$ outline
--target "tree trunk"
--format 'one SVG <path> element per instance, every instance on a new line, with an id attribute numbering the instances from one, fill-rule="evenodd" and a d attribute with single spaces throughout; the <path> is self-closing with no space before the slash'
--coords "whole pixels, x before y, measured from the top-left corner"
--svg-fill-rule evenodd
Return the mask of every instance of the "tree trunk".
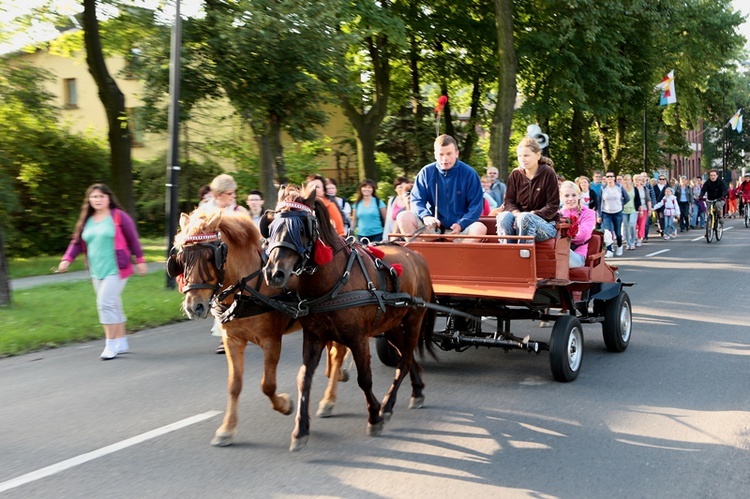
<path id="1" fill-rule="evenodd" d="M 573 114 L 571 122 L 571 144 L 572 148 L 571 155 L 573 159 L 574 172 L 576 177 L 583 175 L 590 175 L 586 167 L 584 153 L 585 149 L 584 140 L 584 133 L 583 112 L 579 106 L 574 105 L 573 110 Z"/>
<path id="2" fill-rule="evenodd" d="M 274 207 L 276 203 L 277 195 L 276 188 L 274 184 L 274 162 L 270 136 L 267 134 L 255 135 L 259 153 L 259 178 L 261 187 L 267 206 Z M 286 183 L 286 178 L 279 177 L 279 184 Z"/>
<path id="3" fill-rule="evenodd" d="M 411 87 L 411 96 L 413 119 L 413 135 L 415 158 L 414 168 L 420 168 L 423 163 L 422 160 L 424 152 L 424 146 L 421 140 L 421 131 L 423 124 L 423 112 L 421 100 L 421 89 L 419 67 L 419 47 L 415 38 L 411 35 L 410 40 L 410 51 L 409 55 L 410 65 Z"/>
<path id="4" fill-rule="evenodd" d="M 498 96 L 490 132 L 491 134 L 489 164 L 498 168 L 500 176 L 503 180 L 507 179 L 508 171 L 509 147 L 512 121 L 516 96 L 516 79 L 517 60 L 514 46 L 513 33 L 513 7 L 512 0 L 495 0 L 495 18 L 498 40 L 498 57 L 499 61 L 498 74 Z"/>
<path id="5" fill-rule="evenodd" d="M 128 118 L 125 108 L 125 97 L 108 71 L 105 62 L 100 38 L 98 22 L 96 16 L 97 0 L 84 0 L 84 11 L 83 15 L 84 37 L 86 49 L 86 59 L 89 71 L 97 85 L 99 97 L 105 109 L 108 123 L 108 137 L 110 148 L 110 157 L 111 185 L 112 189 L 117 196 L 123 208 L 135 218 L 135 206 L 133 192 L 133 182 L 131 152 L 131 139 Z"/>
<path id="6" fill-rule="evenodd" d="M 473 80 L 470 114 L 468 124 L 468 131 L 463 145 L 461 151 L 461 160 L 469 164 L 473 149 L 473 148 L 477 140 L 477 135 L 476 128 L 478 124 L 478 111 L 480 104 L 481 94 L 480 79 L 478 74 L 475 74 Z"/>
<path id="7" fill-rule="evenodd" d="M 281 138 L 282 131 L 281 128 L 281 120 L 276 116 L 272 116 L 270 122 L 270 149 L 273 159 L 273 163 L 274 171 L 272 171 L 270 177 L 262 184 L 264 188 L 268 188 L 266 184 L 270 181 L 270 189 L 276 189 L 273 185 L 274 175 L 280 179 L 284 179 L 285 184 L 287 181 L 287 177 L 284 156 L 284 151 Z"/>
<path id="8" fill-rule="evenodd" d="M 369 37 L 366 41 L 368 50 L 373 64 L 373 73 L 375 88 L 371 106 L 367 111 L 361 110 L 361 103 L 353 104 L 348 95 L 340 95 L 343 112 L 357 132 L 357 145 L 360 180 L 367 178 L 377 182 L 378 176 L 375 160 L 375 141 L 379 132 L 379 127 L 387 112 L 387 104 L 390 92 L 390 47 L 387 37 L 383 35 Z"/>
<path id="9" fill-rule="evenodd" d="M 11 298 L 9 274 L 8 275 L 7 257 L 5 252 L 4 235 L 4 231 L 1 225 L 0 227 L 0 306 L 8 306 L 11 302 Z"/>
<path id="10" fill-rule="evenodd" d="M 610 143 L 607 136 L 608 130 L 608 126 L 598 119 L 595 120 L 599 139 L 599 145 L 601 153 L 603 170 L 606 172 L 610 169 L 611 160 Z"/>

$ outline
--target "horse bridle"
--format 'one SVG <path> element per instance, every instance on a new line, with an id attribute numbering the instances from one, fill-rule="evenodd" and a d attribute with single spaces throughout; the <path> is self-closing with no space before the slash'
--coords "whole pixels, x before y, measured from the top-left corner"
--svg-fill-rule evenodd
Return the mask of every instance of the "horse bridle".
<path id="1" fill-rule="evenodd" d="M 298 275 L 305 271 L 314 272 L 315 266 L 308 266 L 308 262 L 311 256 L 315 242 L 319 237 L 317 218 L 311 208 L 304 204 L 296 202 L 281 202 L 277 205 L 275 218 L 269 227 L 269 234 L 263 234 L 270 241 L 276 236 L 283 226 L 287 226 L 287 233 L 291 241 L 281 240 L 268 245 L 266 252 L 269 256 L 273 250 L 281 247 L 289 249 L 297 253 L 302 259 L 293 273 Z M 308 239 L 307 245 L 303 244 L 299 231 L 302 226 Z M 284 208 L 289 208 L 289 211 L 278 211 Z"/>
<path id="2" fill-rule="evenodd" d="M 212 289 L 212 298 L 217 294 L 222 287 L 225 274 L 225 266 L 228 248 L 226 244 L 222 241 L 220 231 L 215 233 L 191 235 L 186 237 L 182 245 L 178 248 L 175 254 L 170 255 L 167 262 L 167 274 L 174 279 L 178 275 L 184 272 L 184 263 L 185 259 L 184 254 L 187 251 L 193 251 L 205 248 L 209 248 L 213 256 L 213 264 L 216 270 L 218 280 L 216 284 L 202 283 L 188 283 L 180 290 L 184 293 L 196 289 Z M 178 256 L 183 253 L 182 264 L 178 263 Z"/>

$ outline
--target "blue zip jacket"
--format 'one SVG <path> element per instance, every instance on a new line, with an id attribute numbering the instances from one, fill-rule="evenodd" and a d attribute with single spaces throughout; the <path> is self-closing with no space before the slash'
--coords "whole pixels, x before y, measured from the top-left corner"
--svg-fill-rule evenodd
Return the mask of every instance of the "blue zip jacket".
<path id="1" fill-rule="evenodd" d="M 462 231 L 480 218 L 484 206 L 483 193 L 479 176 L 469 165 L 458 160 L 450 170 L 443 170 L 436 162 L 426 165 L 417 175 L 414 186 L 411 192 L 411 210 L 421 219 L 427 216 L 435 216 L 435 207 L 437 204 L 437 217 L 440 221 L 442 226 L 447 229 L 455 223 L 460 224 Z M 437 203 L 435 198 L 436 193 L 437 186 Z"/>

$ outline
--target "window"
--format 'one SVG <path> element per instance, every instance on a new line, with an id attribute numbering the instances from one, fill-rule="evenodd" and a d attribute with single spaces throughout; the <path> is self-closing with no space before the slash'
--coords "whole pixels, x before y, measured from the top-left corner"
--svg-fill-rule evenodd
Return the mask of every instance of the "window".
<path id="1" fill-rule="evenodd" d="M 131 145 L 134 147 L 143 147 L 145 144 L 145 133 L 143 123 L 141 108 L 127 108 L 126 110 L 128 117 L 128 125 L 131 137 Z"/>
<path id="2" fill-rule="evenodd" d="M 67 79 L 64 79 L 64 106 L 71 109 L 78 107 L 77 94 L 77 87 L 75 78 L 71 78 Z"/>

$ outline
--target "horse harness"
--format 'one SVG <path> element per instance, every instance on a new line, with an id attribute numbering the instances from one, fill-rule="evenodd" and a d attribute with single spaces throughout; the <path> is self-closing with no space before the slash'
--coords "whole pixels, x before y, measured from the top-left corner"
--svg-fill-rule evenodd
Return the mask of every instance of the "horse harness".
<path id="1" fill-rule="evenodd" d="M 167 273 L 170 277 L 175 278 L 179 275 L 184 273 L 185 258 L 183 255 L 183 263 L 179 262 L 177 257 L 189 250 L 196 250 L 208 248 L 212 253 L 214 266 L 216 270 L 218 280 L 216 284 L 202 283 L 189 283 L 181 288 L 182 293 L 195 289 L 213 289 L 214 295 L 222 288 L 225 272 L 225 265 L 228 249 L 226 243 L 222 242 L 220 231 L 215 233 L 191 235 L 186 237 L 182 245 L 176 251 L 174 247 L 167 261 Z M 199 267 L 199 271 L 202 279 L 207 280 L 208 276 L 204 274 L 203 269 Z"/>
<path id="2" fill-rule="evenodd" d="M 212 289 L 211 304 L 212 314 L 223 323 L 227 322 L 236 318 L 255 316 L 274 310 L 283 310 L 291 300 L 289 292 L 272 297 L 268 297 L 260 293 L 261 279 L 261 269 L 243 278 L 237 283 L 222 291 L 228 247 L 221 239 L 221 232 L 187 236 L 181 247 L 173 249 L 173 253 L 167 260 L 167 274 L 174 278 L 184 273 L 185 253 L 208 248 L 213 258 L 212 262 L 216 270 L 218 280 L 216 284 L 204 283 L 188 283 L 180 288 L 183 293 L 197 289 Z M 237 293 L 231 305 L 226 305 L 222 302 L 233 293 Z M 209 278 L 204 269 L 199 267 L 200 276 L 204 281 Z M 262 262 L 267 261 L 266 253 L 259 251 Z M 248 285 L 253 279 L 257 279 L 255 287 Z M 179 263 L 179 254 L 183 254 L 183 262 Z M 250 292 L 250 296 L 242 295 L 243 291 Z"/>
<path id="3" fill-rule="evenodd" d="M 425 300 L 400 291 L 399 279 L 396 270 L 353 239 L 342 240 L 345 245 L 336 252 L 345 251 L 349 254 L 343 274 L 327 293 L 314 299 L 302 299 L 299 295 L 292 317 L 296 319 L 312 313 L 324 313 L 362 306 L 377 305 L 380 311 L 377 320 L 386 312 L 386 306 L 403 307 L 425 307 Z M 302 272 L 313 274 L 318 267 L 309 263 L 314 251 L 314 246 L 320 237 L 314 212 L 307 206 L 301 203 L 283 202 L 277 206 L 291 208 L 291 211 L 282 212 L 280 217 L 271 224 L 271 234 L 277 234 L 282 224 L 286 224 L 291 241 L 277 241 L 268 246 L 268 253 L 278 247 L 286 247 L 298 253 L 302 258 L 302 262 L 294 273 L 298 275 Z M 349 282 L 355 262 L 366 281 L 367 289 L 351 291 L 341 293 L 342 288 Z M 372 279 L 363 255 L 369 257 L 375 267 L 377 284 Z M 304 245 L 300 236 L 303 230 L 308 237 L 308 244 Z M 388 291 L 388 283 L 392 284 L 393 291 Z M 285 306 L 283 312 L 289 314 L 288 307 Z"/>

